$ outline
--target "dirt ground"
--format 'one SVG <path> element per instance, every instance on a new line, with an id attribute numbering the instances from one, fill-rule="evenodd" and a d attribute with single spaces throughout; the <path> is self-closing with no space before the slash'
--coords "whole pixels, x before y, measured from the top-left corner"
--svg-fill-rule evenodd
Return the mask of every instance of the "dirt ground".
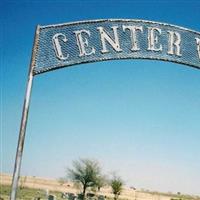
<path id="1" fill-rule="evenodd" d="M 74 183 L 69 182 L 62 184 L 57 180 L 51 179 L 44 179 L 44 178 L 25 176 L 27 177 L 21 177 L 19 182 L 19 186 L 27 187 L 31 188 L 47 190 L 52 191 L 69 192 L 76 193 L 74 194 L 81 193 L 79 189 L 72 184 Z M 156 193 L 132 189 L 130 188 L 124 187 L 123 190 L 122 194 L 120 195 L 121 199 L 134 200 L 167 200 L 176 199 L 178 200 L 181 199 L 176 196 L 178 195 L 166 194 Z M 8 174 L 1 173 L 0 176 L 0 184 L 5 185 L 11 185 L 12 180 L 12 176 Z M 101 191 L 97 193 L 100 194 L 104 195 L 108 197 L 113 197 L 112 192 L 110 187 L 105 187 L 101 189 Z M 199 200 L 199 198 L 194 197 L 190 198 L 187 199 L 197 199 Z"/>

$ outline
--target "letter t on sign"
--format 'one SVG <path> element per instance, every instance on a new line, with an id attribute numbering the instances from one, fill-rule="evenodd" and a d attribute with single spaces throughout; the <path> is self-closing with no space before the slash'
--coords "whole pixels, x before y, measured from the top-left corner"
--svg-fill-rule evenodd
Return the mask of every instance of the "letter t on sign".
<path id="1" fill-rule="evenodd" d="M 197 46 L 197 50 L 199 58 L 200 60 L 200 38 L 195 38 L 196 40 Z"/>
<path id="2" fill-rule="evenodd" d="M 130 30 L 131 34 L 132 48 L 131 50 L 133 51 L 137 51 L 140 50 L 140 49 L 137 44 L 136 30 L 137 31 L 143 32 L 143 30 L 142 26 L 127 26 L 123 25 L 122 28 L 123 26 L 123 31 L 127 30 L 126 29 Z"/>

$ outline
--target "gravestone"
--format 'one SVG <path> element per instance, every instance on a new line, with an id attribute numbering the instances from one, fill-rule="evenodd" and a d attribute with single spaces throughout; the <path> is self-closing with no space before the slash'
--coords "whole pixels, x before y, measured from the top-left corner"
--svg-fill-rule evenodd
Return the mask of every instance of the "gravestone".
<path id="1" fill-rule="evenodd" d="M 56 196 L 52 195 L 49 195 L 48 198 L 48 200 L 56 200 Z"/>

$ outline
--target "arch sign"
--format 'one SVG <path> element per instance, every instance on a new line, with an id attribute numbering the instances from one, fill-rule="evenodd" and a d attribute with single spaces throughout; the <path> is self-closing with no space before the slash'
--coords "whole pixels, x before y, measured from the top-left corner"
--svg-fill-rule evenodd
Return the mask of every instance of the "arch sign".
<path id="1" fill-rule="evenodd" d="M 31 93 L 33 78 L 35 76 L 50 71 L 83 63 L 117 59 L 150 59 L 168 61 L 187 65 L 195 68 L 200 69 L 200 32 L 187 29 L 182 27 L 156 22 L 140 20 L 118 19 L 111 19 L 107 20 L 97 20 L 85 21 L 61 24 L 44 26 L 37 26 L 29 73 L 26 93 L 23 110 L 20 130 L 17 151 L 13 176 L 11 196 L 10 199 L 15 200 L 20 171 L 23 148 Z"/>
<path id="2" fill-rule="evenodd" d="M 200 68 L 200 33 L 176 26 L 162 23 L 138 20 L 95 20 L 91 21 L 87 21 L 46 26 L 38 26 L 36 34 L 35 46 L 34 69 L 34 74 L 38 74 L 63 67 L 71 66 L 76 64 L 115 59 L 126 59 L 131 58 L 154 59 L 174 62 L 184 64 L 198 68 Z"/>

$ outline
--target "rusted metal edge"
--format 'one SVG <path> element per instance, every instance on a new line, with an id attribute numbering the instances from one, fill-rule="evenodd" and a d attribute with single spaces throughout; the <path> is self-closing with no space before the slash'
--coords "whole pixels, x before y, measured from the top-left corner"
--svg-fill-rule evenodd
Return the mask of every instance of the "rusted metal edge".
<path id="1" fill-rule="evenodd" d="M 176 28 L 187 31 L 197 34 L 200 34 L 200 32 L 190 29 L 180 26 L 175 25 L 173 24 L 169 24 L 164 22 L 160 22 L 148 20 L 136 19 L 97 19 L 93 20 L 87 20 L 72 22 L 63 23 L 59 24 L 48 25 L 40 26 L 41 29 L 52 28 L 59 28 L 65 26 L 74 25 L 87 24 L 85 23 L 89 24 L 101 22 L 135 22 L 142 23 L 155 24 L 167 26 Z"/>
<path id="2" fill-rule="evenodd" d="M 162 61 L 175 63 L 187 66 L 198 69 L 200 70 L 200 67 L 197 66 L 186 62 L 176 61 L 178 60 L 172 60 L 163 58 L 159 58 L 151 57 L 153 58 L 145 57 L 141 57 L 143 56 L 138 57 L 134 57 L 134 58 L 130 56 L 125 57 L 121 57 L 119 56 L 115 58 L 106 58 L 96 59 L 89 61 L 83 61 L 72 64 L 65 66 L 67 65 L 61 65 L 53 66 L 49 67 L 41 68 L 34 69 L 34 75 L 37 75 L 48 72 L 63 68 L 70 67 L 77 65 L 90 63 L 99 62 L 115 60 L 119 60 L 134 59 L 132 60 L 137 59 L 141 60 L 142 59 L 149 60 Z"/>

